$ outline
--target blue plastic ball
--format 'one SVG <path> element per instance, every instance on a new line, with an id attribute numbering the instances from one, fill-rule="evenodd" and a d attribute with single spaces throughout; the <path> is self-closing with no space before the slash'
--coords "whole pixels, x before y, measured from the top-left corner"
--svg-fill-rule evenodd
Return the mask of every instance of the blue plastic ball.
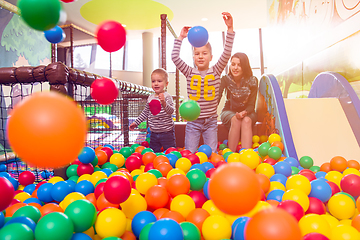
<path id="1" fill-rule="evenodd" d="M 170 165 L 174 168 L 175 168 L 176 160 L 177 162 L 178 158 L 175 154 L 171 153 L 164 155 L 169 159 Z"/>
<path id="2" fill-rule="evenodd" d="M 85 164 L 91 163 L 94 159 L 96 155 L 95 156 L 95 152 L 93 148 L 89 147 L 84 147 L 81 152 L 78 156 L 79 161 Z"/>
<path id="3" fill-rule="evenodd" d="M 209 194 L 209 183 L 210 179 L 208 179 L 205 183 L 203 187 L 203 192 L 206 198 L 209 199 L 210 199 Z"/>
<path id="4" fill-rule="evenodd" d="M 195 169 L 199 169 L 205 173 L 206 173 L 207 170 L 206 170 L 205 166 L 199 163 L 197 163 L 193 165 L 190 167 L 190 170 Z"/>
<path id="5" fill-rule="evenodd" d="M 300 165 L 299 161 L 296 159 L 292 157 L 288 157 L 283 160 L 291 165 L 289 166 L 299 167 Z"/>
<path id="6" fill-rule="evenodd" d="M 113 146 L 110 144 L 106 144 L 102 147 L 108 147 L 113 150 L 115 150 L 114 146 Z"/>
<path id="7" fill-rule="evenodd" d="M 250 218 L 243 216 L 245 217 L 240 217 L 236 219 L 232 225 L 232 238 L 230 239 L 237 240 L 245 240 L 245 227 Z"/>
<path id="8" fill-rule="evenodd" d="M 30 203 L 37 203 L 42 206 L 44 204 L 37 198 L 31 198 L 33 197 L 29 198 L 23 201 L 23 203 L 29 204 Z"/>
<path id="9" fill-rule="evenodd" d="M 108 177 L 114 172 L 112 170 L 108 168 L 101 169 L 102 173 L 103 171 Z"/>
<path id="10" fill-rule="evenodd" d="M 53 186 L 53 184 L 51 183 L 45 183 L 40 186 L 37 191 L 37 196 L 39 200 L 44 202 L 47 203 L 53 201 L 53 199 L 51 195 L 51 190 Z"/>
<path id="11" fill-rule="evenodd" d="M 311 191 L 309 195 L 309 197 L 313 197 L 317 198 L 323 202 L 324 203 L 328 201 L 332 195 L 332 191 L 330 186 L 325 179 L 316 179 L 310 182 L 311 186 Z"/>
<path id="12" fill-rule="evenodd" d="M 58 181 L 60 182 L 56 182 L 51 189 L 51 196 L 54 200 L 59 202 L 63 200 L 66 196 L 72 192 L 72 190 L 67 182 L 63 181 Z"/>
<path id="13" fill-rule="evenodd" d="M 25 192 L 29 193 L 31 195 L 35 189 L 36 188 L 36 184 L 30 184 L 26 186 L 25 186 L 23 190 Z"/>
<path id="14" fill-rule="evenodd" d="M 210 146 L 208 145 L 204 145 L 206 144 L 202 145 L 198 148 L 198 152 L 202 152 L 206 154 L 208 158 L 211 156 L 212 152 L 212 150 Z"/>
<path id="15" fill-rule="evenodd" d="M 138 212 L 134 217 L 131 223 L 131 225 L 132 231 L 137 238 L 139 238 L 141 231 L 148 223 L 156 222 L 157 218 L 156 217 L 152 212 L 148 211 L 140 211 L 142 212 Z"/>
<path id="16" fill-rule="evenodd" d="M 94 192 L 94 186 L 91 182 L 87 180 L 83 180 L 76 184 L 75 189 L 76 192 L 80 192 L 81 193 L 85 196 L 89 194 Z"/>
<path id="17" fill-rule="evenodd" d="M 71 239 L 72 240 L 92 240 L 92 238 L 88 235 L 84 233 L 74 233 Z"/>
<path id="18" fill-rule="evenodd" d="M 275 189 L 275 190 L 270 191 L 268 194 L 266 199 L 269 200 L 275 200 L 279 202 L 283 201 L 282 200 L 283 194 L 286 192 L 284 191 L 279 189 Z"/>
<path id="19" fill-rule="evenodd" d="M 223 144 L 227 145 L 228 141 L 226 138 L 223 142 Z"/>
<path id="20" fill-rule="evenodd" d="M 282 161 L 281 162 L 277 162 L 273 167 L 274 167 L 275 173 L 277 173 L 285 175 L 287 177 L 291 176 L 292 172 L 292 169 L 289 163 Z"/>
<path id="21" fill-rule="evenodd" d="M 7 178 L 12 184 L 16 192 L 17 188 L 18 190 L 19 183 L 15 178 L 11 177 L 9 178 Z"/>
<path id="22" fill-rule="evenodd" d="M 61 27 L 57 26 L 49 30 L 45 31 L 44 32 L 45 38 L 51 43 L 55 44 L 59 43 L 64 40 L 66 36 L 64 32 Z"/>
<path id="23" fill-rule="evenodd" d="M 0 177 L 4 177 L 8 179 L 12 177 L 11 176 L 8 172 L 0 172 Z"/>
<path id="24" fill-rule="evenodd" d="M 170 239 L 175 240 L 182 240 L 184 239 L 183 232 L 179 224 L 174 220 L 167 218 L 162 218 L 164 219 L 160 219 L 154 223 L 154 225 L 150 228 L 149 235 L 149 240 L 166 240 Z"/>
<path id="25" fill-rule="evenodd" d="M 270 182 L 275 181 L 282 183 L 285 187 L 286 186 L 287 178 L 285 175 L 277 173 L 270 177 Z"/>
<path id="26" fill-rule="evenodd" d="M 0 164 L 0 172 L 5 172 L 7 170 L 7 166 L 4 164 Z"/>
<path id="27" fill-rule="evenodd" d="M 325 178 L 325 177 L 327 173 L 322 171 L 318 171 L 320 172 L 316 172 L 315 175 L 317 179 L 324 178 Z"/>
<path id="28" fill-rule="evenodd" d="M 209 169 L 214 168 L 215 168 L 213 164 L 210 162 L 204 162 L 201 164 L 205 169 L 205 174 Z"/>
<path id="29" fill-rule="evenodd" d="M 75 190 L 76 182 L 75 182 L 71 180 L 66 180 L 65 182 L 68 184 L 71 190 L 71 192 L 74 192 Z"/>
<path id="30" fill-rule="evenodd" d="M 5 217 L 3 213 L 3 212 L 0 211 L 0 229 L 4 226 L 5 222 Z"/>
<path id="31" fill-rule="evenodd" d="M 23 216 L 19 216 L 19 217 L 12 218 L 7 222 L 6 223 L 4 226 L 6 226 L 10 224 L 17 223 L 21 223 L 27 225 L 34 233 L 36 225 L 36 224 L 31 218 Z"/>
<path id="32" fill-rule="evenodd" d="M 197 48 L 200 47 L 204 46 L 207 44 L 209 36 L 208 32 L 204 27 L 200 26 L 195 26 L 189 29 L 187 37 L 188 37 L 188 40 L 192 46 Z"/>
<path id="33" fill-rule="evenodd" d="M 46 179 L 50 178 L 51 174 L 48 170 L 45 170 L 41 172 L 41 177 L 45 179 Z"/>

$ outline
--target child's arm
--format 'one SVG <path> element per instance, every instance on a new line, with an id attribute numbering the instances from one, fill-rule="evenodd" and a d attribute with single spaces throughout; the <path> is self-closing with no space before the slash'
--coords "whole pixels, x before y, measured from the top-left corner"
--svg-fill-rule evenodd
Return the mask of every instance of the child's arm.
<path id="1" fill-rule="evenodd" d="M 220 58 L 216 64 L 214 65 L 214 69 L 220 76 L 226 66 L 227 63 L 231 56 L 231 53 L 235 34 L 233 30 L 233 19 L 230 13 L 226 12 L 222 12 L 224 21 L 228 28 L 225 44 L 224 50 Z"/>
<path id="2" fill-rule="evenodd" d="M 170 94 L 168 94 L 160 93 L 159 96 L 160 101 L 162 106 L 167 114 L 172 115 L 175 110 L 175 109 L 174 105 L 173 100 Z"/>
<path id="3" fill-rule="evenodd" d="M 172 57 L 172 60 L 177 68 L 186 76 L 191 73 L 191 67 L 186 64 L 180 57 L 180 47 L 181 49 L 182 40 L 187 37 L 187 34 L 190 28 L 191 27 L 183 27 L 179 36 L 174 42 L 174 46 L 171 57 Z"/>

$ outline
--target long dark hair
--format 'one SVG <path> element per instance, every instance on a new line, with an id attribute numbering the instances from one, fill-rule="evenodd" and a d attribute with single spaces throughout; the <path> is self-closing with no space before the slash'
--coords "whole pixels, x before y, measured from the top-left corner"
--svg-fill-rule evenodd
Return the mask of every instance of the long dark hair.
<path id="1" fill-rule="evenodd" d="M 246 54 L 241 52 L 237 52 L 231 57 L 230 62 L 233 58 L 237 58 L 240 59 L 240 63 L 243 74 L 243 76 L 245 79 L 249 79 L 252 75 L 253 76 L 252 68 L 250 66 L 249 60 L 247 55 Z M 233 77 L 231 71 L 229 66 L 229 75 Z"/>

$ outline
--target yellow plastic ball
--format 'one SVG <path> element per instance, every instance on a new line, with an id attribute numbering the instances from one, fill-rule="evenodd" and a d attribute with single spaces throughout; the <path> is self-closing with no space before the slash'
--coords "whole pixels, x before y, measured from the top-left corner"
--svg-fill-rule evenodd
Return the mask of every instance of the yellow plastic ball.
<path id="1" fill-rule="evenodd" d="M 240 154 L 238 153 L 232 153 L 228 156 L 227 161 L 228 163 L 235 162 L 240 162 Z"/>
<path id="2" fill-rule="evenodd" d="M 200 163 L 200 164 L 206 162 L 208 162 L 208 158 L 206 154 L 202 152 L 196 152 L 198 153 L 194 153 L 199 157 Z"/>
<path id="3" fill-rule="evenodd" d="M 248 166 L 249 168 L 254 169 L 260 164 L 261 160 L 258 154 L 252 149 L 246 149 L 248 150 L 241 151 L 240 156 L 240 162 Z"/>
<path id="4" fill-rule="evenodd" d="M 135 182 L 136 188 L 141 194 L 145 194 L 149 188 L 158 184 L 158 181 L 155 175 L 154 175 L 150 173 L 146 172 L 141 174 L 137 177 L 137 178 Z"/>
<path id="5" fill-rule="evenodd" d="M 115 208 L 110 208 L 103 210 L 97 217 L 95 224 L 95 228 L 97 235 L 98 235 L 102 238 L 112 237 L 116 237 L 120 238 L 125 232 L 126 228 L 126 217 L 122 210 Z"/>
<path id="6" fill-rule="evenodd" d="M 172 176 L 176 174 L 179 174 L 186 175 L 184 171 L 180 169 L 176 168 L 172 169 L 168 172 L 168 173 L 166 177 L 168 179 Z"/>
<path id="7" fill-rule="evenodd" d="M 107 179 L 107 177 L 106 173 L 105 173 L 101 171 L 96 171 L 98 172 L 94 172 L 92 175 L 91 173 L 90 182 L 95 186 L 98 181 L 102 179 Z"/>
<path id="8" fill-rule="evenodd" d="M 31 195 L 29 193 L 25 192 L 21 192 L 17 194 L 14 196 L 14 199 L 16 199 L 20 201 L 21 202 L 23 202 L 27 199 L 31 197 Z"/>
<path id="9" fill-rule="evenodd" d="M 339 188 L 341 189 L 340 183 L 343 176 L 343 174 L 337 171 L 330 171 L 325 175 L 325 179 L 327 179 L 327 180 L 332 182 L 338 185 Z"/>
<path id="10" fill-rule="evenodd" d="M 268 137 L 265 135 L 261 135 L 260 138 L 260 143 L 263 143 L 268 141 Z"/>
<path id="11" fill-rule="evenodd" d="M 252 148 L 256 148 L 260 146 L 260 144 L 258 143 L 253 143 Z"/>
<path id="12" fill-rule="evenodd" d="M 350 219 L 344 219 L 339 221 L 339 225 L 346 225 L 351 226 L 352 224 L 352 220 Z"/>
<path id="13" fill-rule="evenodd" d="M 142 174 L 144 171 L 140 169 L 134 169 L 130 174 L 132 177 Z"/>
<path id="14" fill-rule="evenodd" d="M 356 208 L 354 201 L 348 196 L 344 194 L 338 193 L 337 193 L 330 198 L 328 202 L 328 209 L 330 213 L 331 214 L 335 217 L 340 220 L 345 219 L 349 219 L 353 216 L 355 211 L 355 206 Z"/>
<path id="15" fill-rule="evenodd" d="M 263 201 L 259 201 L 252 210 L 242 216 L 250 217 L 254 216 L 257 212 L 267 209 L 272 208 L 272 205 L 267 202 Z"/>
<path id="16" fill-rule="evenodd" d="M 127 218 L 132 219 L 138 213 L 147 209 L 147 203 L 145 199 L 142 195 L 138 194 L 131 194 L 128 199 L 124 202 L 120 204 L 121 207 L 123 211 Z"/>
<path id="17" fill-rule="evenodd" d="M 61 181 L 65 181 L 64 180 L 62 177 L 58 176 L 55 176 L 51 178 L 47 181 L 50 183 L 54 184 Z"/>
<path id="18" fill-rule="evenodd" d="M 257 135 L 253 135 L 252 140 L 253 143 L 259 143 L 260 139 L 261 138 Z"/>
<path id="19" fill-rule="evenodd" d="M 286 189 L 288 190 L 293 189 L 297 189 L 301 190 L 307 195 L 309 195 L 311 191 L 311 185 L 309 179 L 304 176 L 299 174 L 295 174 L 295 175 L 290 176 L 286 182 Z"/>
<path id="20" fill-rule="evenodd" d="M 112 173 L 111 173 L 109 177 L 110 178 L 114 176 L 123 176 L 126 177 L 129 181 L 132 179 L 129 179 L 129 176 L 123 172 L 121 171 L 117 171 Z"/>
<path id="21" fill-rule="evenodd" d="M 354 168 L 348 168 L 344 170 L 342 174 L 343 174 L 343 176 L 349 175 L 350 174 L 354 174 L 358 176 L 360 176 L 360 174 L 359 170 L 358 170 Z"/>
<path id="22" fill-rule="evenodd" d="M 84 180 L 87 180 L 91 182 L 91 175 L 89 174 L 84 174 L 82 175 L 78 178 L 77 183 L 78 183 Z"/>
<path id="23" fill-rule="evenodd" d="M 184 194 L 180 194 L 176 196 L 175 196 L 171 202 L 170 206 L 170 210 L 178 212 L 186 219 L 186 218 L 190 212 L 196 208 L 194 200 L 188 195 Z"/>
<path id="24" fill-rule="evenodd" d="M 115 153 L 110 157 L 109 161 L 110 163 L 115 165 L 119 168 L 123 166 L 125 164 L 125 160 L 124 156 L 120 153 Z"/>
<path id="25" fill-rule="evenodd" d="M 346 225 L 338 225 L 332 229 L 332 232 L 330 240 L 356 240 L 360 239 L 360 234 L 354 227 Z"/>
<path id="26" fill-rule="evenodd" d="M 208 200 L 203 204 L 202 209 L 206 210 L 210 215 L 216 215 L 225 216 L 225 213 L 221 211 L 221 210 L 216 207 L 212 200 Z"/>
<path id="27" fill-rule="evenodd" d="M 132 226 L 131 228 L 132 220 L 133 219 L 126 218 L 126 231 L 128 231 L 132 232 Z"/>
<path id="28" fill-rule="evenodd" d="M 305 213 L 308 209 L 310 204 L 309 200 L 308 195 L 303 192 L 302 190 L 298 189 L 291 189 L 289 190 L 288 190 L 283 194 L 282 201 L 287 200 L 292 200 L 298 203 L 303 207 Z"/>
<path id="29" fill-rule="evenodd" d="M 258 165 L 256 169 L 256 173 L 260 173 L 265 175 L 270 179 L 275 173 L 275 171 L 272 165 L 268 163 L 262 163 Z"/>
<path id="30" fill-rule="evenodd" d="M 268 142 L 271 144 L 276 141 L 282 142 L 281 141 L 281 137 L 277 134 L 273 133 L 275 134 L 271 134 L 268 138 Z"/>
<path id="31" fill-rule="evenodd" d="M 177 168 L 182 170 L 186 173 L 188 172 L 192 165 L 191 161 L 187 158 L 181 157 L 183 158 L 180 158 L 176 161 L 175 166 Z"/>
<path id="32" fill-rule="evenodd" d="M 268 192 L 268 193 L 272 191 L 277 189 L 282 190 L 285 192 L 286 190 L 285 186 L 280 182 L 276 181 L 272 181 L 270 182 L 270 186 Z"/>
<path id="33" fill-rule="evenodd" d="M 230 152 L 232 151 L 228 148 L 224 148 L 226 149 L 223 149 L 222 153 L 223 155 L 228 152 Z M 239 144 L 240 144 L 240 143 L 239 142 Z"/>
<path id="34" fill-rule="evenodd" d="M 203 223 L 202 228 L 202 233 L 204 238 L 207 239 L 229 239 L 231 238 L 232 230 L 230 222 L 223 216 L 216 215 L 212 215 L 205 219 Z"/>
<path id="35" fill-rule="evenodd" d="M 322 217 L 328 222 L 331 228 L 331 229 L 337 226 L 338 226 L 339 222 L 339 220 L 333 216 L 328 213 L 320 215 Z"/>
<path id="36" fill-rule="evenodd" d="M 314 232 L 320 233 L 328 238 L 330 238 L 331 234 L 331 227 L 329 223 L 322 217 L 320 215 L 314 214 L 308 214 L 306 215 L 300 219 L 298 224 L 300 228 L 301 232 L 303 236 L 309 233 Z"/>
<path id="37" fill-rule="evenodd" d="M 73 192 L 69 194 L 63 199 L 64 200 L 60 202 L 59 206 L 65 211 L 68 205 L 77 200 L 84 199 L 86 200 L 86 198 L 82 193 L 78 192 Z"/>

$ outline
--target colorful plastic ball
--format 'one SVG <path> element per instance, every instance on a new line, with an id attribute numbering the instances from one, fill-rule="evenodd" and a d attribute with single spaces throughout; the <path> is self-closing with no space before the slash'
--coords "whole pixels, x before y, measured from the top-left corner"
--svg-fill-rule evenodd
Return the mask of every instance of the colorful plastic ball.
<path id="1" fill-rule="evenodd" d="M 339 225 L 333 228 L 332 231 L 331 239 L 350 239 L 348 240 L 359 239 L 360 237 L 360 233 L 354 227 L 346 225 L 339 224 Z"/>
<path id="2" fill-rule="evenodd" d="M 141 194 L 137 193 L 133 194 L 131 194 L 128 199 L 124 202 L 120 204 L 124 214 L 125 214 L 127 218 L 131 219 L 139 212 L 147 210 L 147 204 L 145 199 Z"/>
<path id="3" fill-rule="evenodd" d="M 42 178 L 47 179 L 49 179 L 51 177 L 53 173 L 51 173 L 51 172 L 47 170 L 45 170 L 41 171 L 41 174 L 40 174 Z"/>
<path id="4" fill-rule="evenodd" d="M 46 31 L 44 31 L 44 35 L 48 42 L 55 44 L 62 42 L 65 38 L 66 36 L 62 28 L 58 26 L 56 26 Z"/>
<path id="5" fill-rule="evenodd" d="M 212 153 L 212 150 L 210 146 L 208 145 L 204 145 L 206 144 L 202 145 L 198 148 L 198 152 L 202 152 L 206 154 L 209 159 Z"/>
<path id="6" fill-rule="evenodd" d="M 29 171 L 24 171 L 19 174 L 18 180 L 21 185 L 26 186 L 30 184 L 33 184 L 35 181 L 35 174 L 33 172 Z"/>
<path id="7" fill-rule="evenodd" d="M 188 32 L 188 39 L 190 43 L 193 47 L 198 48 L 206 45 L 208 41 L 209 36 L 208 32 L 204 27 L 200 26 L 195 26 L 191 28 L 190 28 Z"/>
<path id="8" fill-rule="evenodd" d="M 42 185 L 41 185 L 37 191 L 37 196 L 39 199 L 40 200 L 47 203 L 48 202 L 50 202 L 54 200 L 51 195 L 53 184 L 51 183 L 46 183 Z"/>
<path id="9" fill-rule="evenodd" d="M 282 153 L 281 149 L 280 148 L 276 146 L 273 146 L 269 148 L 268 151 L 268 156 L 273 159 L 276 160 L 277 160 L 281 157 Z"/>
<path id="10" fill-rule="evenodd" d="M 212 176 L 211 180 L 209 183 L 209 191 L 210 197 L 218 208 L 225 213 L 232 215 L 240 215 L 249 212 L 261 198 L 261 187 L 254 172 L 247 166 L 241 163 L 229 163 L 219 167 Z M 245 182 L 248 184 L 243 184 Z"/>
<path id="11" fill-rule="evenodd" d="M 360 163 L 358 161 L 354 160 L 348 160 L 347 163 L 348 168 L 354 168 L 358 170 L 360 169 Z"/>
<path id="12" fill-rule="evenodd" d="M 312 214 L 310 213 L 321 215 L 326 213 L 326 208 L 323 202 L 317 198 L 311 197 L 309 197 L 309 207 L 307 211 L 306 210 L 306 214 Z"/>
<path id="13" fill-rule="evenodd" d="M 285 175 L 277 173 L 278 174 L 275 174 L 270 177 L 270 181 L 273 182 L 271 181 L 276 181 L 282 183 L 285 187 L 288 179 Z"/>
<path id="14" fill-rule="evenodd" d="M 195 101 L 190 99 L 185 101 L 180 105 L 179 110 L 180 114 L 182 118 L 188 121 L 193 121 L 197 119 L 200 115 L 201 110 L 199 104 Z"/>
<path id="15" fill-rule="evenodd" d="M 94 160 L 95 156 L 96 156 L 95 153 L 94 149 L 90 147 L 84 147 L 81 151 L 81 152 L 78 156 L 78 160 L 81 162 L 85 164 L 90 163 Z"/>
<path id="16" fill-rule="evenodd" d="M 256 168 L 256 173 L 265 175 L 266 176 L 269 178 L 273 178 L 272 177 L 275 173 L 275 171 L 272 165 L 268 163 L 262 162 L 264 163 L 259 164 Z M 284 177 L 286 178 L 285 175 Z"/>
<path id="17" fill-rule="evenodd" d="M 302 157 L 301 157 L 299 161 L 300 165 L 301 166 L 306 169 L 308 169 L 312 167 L 314 163 L 312 158 L 308 156 L 304 156 Z"/>
<path id="18" fill-rule="evenodd" d="M 23 206 L 16 210 L 12 216 L 13 218 L 18 217 L 28 217 L 34 221 L 36 223 L 37 223 L 41 216 L 40 210 L 37 208 L 33 206 L 27 205 L 28 206 Z"/>
<path id="19" fill-rule="evenodd" d="M 329 240 L 329 238 L 324 235 L 317 232 L 311 232 L 303 236 L 303 240 Z"/>
<path id="20" fill-rule="evenodd" d="M 302 238 L 301 232 L 297 222 L 293 216 L 288 213 L 284 210 L 279 208 L 269 208 L 261 211 L 257 213 L 249 220 L 245 229 L 245 239 L 270 240 L 277 240 L 294 239 L 301 240 Z M 258 230 L 261 229 L 261 231 Z"/>
<path id="21" fill-rule="evenodd" d="M 39 222 L 37 224 L 35 231 L 35 238 L 38 240 L 42 240 L 49 239 L 49 236 L 50 237 L 55 240 L 66 239 L 71 239 L 74 229 L 73 224 L 69 217 L 63 213 L 58 212 L 54 212 L 48 214 L 41 218 Z"/>
<path id="22" fill-rule="evenodd" d="M 115 52 L 122 48 L 124 45 L 126 41 L 126 31 L 124 27 L 119 22 L 115 21 L 105 21 L 101 23 L 97 26 L 96 32 L 96 36 L 98 44 L 101 46 L 104 51 L 109 52 Z"/>
<path id="23" fill-rule="evenodd" d="M 88 235 L 84 233 L 74 233 L 71 239 L 72 240 L 92 240 L 92 238 Z"/>
<path id="24" fill-rule="evenodd" d="M 85 174 L 92 174 L 94 172 L 94 168 L 92 164 L 89 163 L 87 164 L 80 163 L 76 169 L 77 170 L 77 174 L 79 177 Z"/>
<path id="25" fill-rule="evenodd" d="M 285 175 L 287 177 L 289 177 L 290 176 L 292 172 L 292 168 L 291 167 L 287 162 L 283 161 L 279 162 L 278 162 L 272 167 L 274 167 L 275 173 L 277 173 Z"/>
<path id="26" fill-rule="evenodd" d="M 342 191 L 348 193 L 355 198 L 357 198 L 360 194 L 360 176 L 353 174 L 348 174 L 341 179 L 340 184 Z"/>
<path id="27" fill-rule="evenodd" d="M 281 142 L 281 137 L 277 134 L 274 133 L 272 134 L 268 137 L 268 142 L 271 144 L 276 141 Z"/>
<path id="28" fill-rule="evenodd" d="M 317 179 L 322 179 L 320 178 L 325 179 L 326 173 L 327 172 L 319 171 L 315 173 L 315 175 Z"/>
<path id="29" fill-rule="evenodd" d="M 86 119 L 81 109 L 77 107 L 75 103 L 62 95 L 51 91 L 47 92 L 35 93 L 25 99 L 14 107 L 12 114 L 7 123 L 7 132 L 10 144 L 14 150 L 22 160 L 33 166 L 48 168 L 57 168 L 67 165 L 75 159 L 82 148 L 86 139 Z M 41 151 L 34 151 L 38 146 L 42 146 Z M 61 154 L 53 154 L 57 152 L 61 152 Z M 51 161 L 48 160 L 51 155 Z"/>
<path id="30" fill-rule="evenodd" d="M 296 167 L 300 166 L 300 164 L 298 160 L 292 157 L 288 157 L 283 160 L 285 161 L 291 165 L 292 166 Z"/>
<path id="31" fill-rule="evenodd" d="M 232 226 L 232 239 L 237 240 L 244 240 L 245 238 L 244 233 L 245 235 L 245 228 L 247 223 L 250 218 L 245 216 L 241 217 L 239 217 L 233 222 L 231 228 Z"/>
<path id="32" fill-rule="evenodd" d="M 196 225 L 190 222 L 183 222 L 179 224 L 183 232 L 184 238 L 184 240 L 200 240 L 201 238 L 201 234 L 199 230 L 196 226 Z"/>
<path id="33" fill-rule="evenodd" d="M 89 201 L 84 199 L 80 199 L 75 201 L 70 204 L 69 204 L 64 213 L 70 218 L 73 224 L 74 228 L 74 232 L 79 233 L 79 232 L 83 232 L 90 228 L 90 227 L 94 225 L 96 218 L 97 213 L 96 210 L 95 206 Z"/>
<path id="34" fill-rule="evenodd" d="M 340 187 L 340 183 L 343 176 L 339 171 L 337 171 L 333 170 L 335 171 L 330 171 L 326 174 L 325 179 L 336 184 L 336 185 Z"/>
<path id="35" fill-rule="evenodd" d="M 228 239 L 231 237 L 232 231 L 231 225 L 229 221 L 224 217 L 219 215 L 212 215 L 205 219 L 202 226 L 202 233 L 204 238 L 207 239 Z"/>
<path id="36" fill-rule="evenodd" d="M 131 193 L 131 186 L 129 181 L 126 177 L 120 176 L 111 176 L 105 183 L 103 191 L 106 198 L 109 202 L 115 204 L 119 204 L 127 200 L 129 197 Z"/>
<path id="37" fill-rule="evenodd" d="M 149 240 L 163 240 L 168 239 L 179 240 L 183 240 L 184 238 L 183 232 L 179 224 L 175 221 L 171 219 L 168 219 L 164 218 L 157 221 L 151 226 L 149 233 Z"/>
<path id="38" fill-rule="evenodd" d="M 155 222 L 153 222 L 146 224 L 142 229 L 140 235 L 139 234 L 139 239 L 146 240 L 150 239 L 149 238 L 149 232 L 151 228 Z"/>
<path id="39" fill-rule="evenodd" d="M 326 181 L 322 179 L 317 179 L 310 182 L 311 186 L 311 191 L 309 195 L 309 197 L 314 197 L 320 200 L 324 203 L 325 203 L 329 200 L 332 195 L 332 191 L 330 186 L 327 181 Z"/>
<path id="40" fill-rule="evenodd" d="M 77 192 L 81 193 L 85 196 L 89 194 L 94 192 L 94 185 L 88 180 L 83 180 L 79 182 L 78 182 L 75 187 L 75 192 Z"/>
<path id="41" fill-rule="evenodd" d="M 49 203 L 44 205 L 40 208 L 40 212 L 42 216 L 42 217 L 52 212 L 64 212 L 64 210 L 57 204 L 53 203 Z"/>
<path id="42" fill-rule="evenodd" d="M 175 196 L 172 200 L 170 206 L 170 210 L 178 212 L 186 219 L 187 215 L 193 210 L 195 209 L 195 204 L 192 198 L 188 195 L 184 194 L 182 194 Z"/>
<path id="43" fill-rule="evenodd" d="M 315 214 L 306 214 L 299 222 L 299 226 L 303 235 L 305 235 L 312 232 L 316 232 L 321 234 L 329 238 L 331 237 L 331 229 L 329 224 L 324 218 L 319 215 Z"/>
<path id="44" fill-rule="evenodd" d="M 334 170 L 336 171 L 343 172 L 348 166 L 347 161 L 344 157 L 338 156 L 334 156 L 330 161 L 330 168 L 333 172 Z"/>
<path id="45" fill-rule="evenodd" d="M 153 186 L 158 184 L 158 182 L 156 176 L 150 173 L 146 172 L 147 173 L 143 173 L 138 176 L 135 182 L 136 186 L 136 188 L 141 194 L 145 194 L 149 188 Z"/>
<path id="46" fill-rule="evenodd" d="M 150 208 L 157 209 L 162 208 L 166 206 L 169 200 L 169 196 L 167 191 L 165 187 L 157 185 L 150 187 L 145 194 L 145 199 L 147 203 L 147 204 Z"/>
<path id="47" fill-rule="evenodd" d="M 256 169 L 260 162 L 260 158 L 259 156 L 254 150 L 250 149 L 246 149 L 246 150 L 240 152 L 240 154 L 239 158 L 240 162 L 244 164 L 250 168 L 252 169 Z"/>
<path id="48" fill-rule="evenodd" d="M 189 179 L 185 176 L 181 174 L 175 174 L 168 179 L 166 186 L 166 188 L 169 193 L 172 197 L 174 197 L 180 194 L 186 194 L 189 192 L 190 188 L 190 183 Z"/>
<path id="49" fill-rule="evenodd" d="M 66 196 L 72 192 L 72 190 L 70 186 L 67 182 L 63 181 L 61 181 L 56 183 L 51 187 L 50 191 L 52 199 L 56 200 L 54 201 L 59 201 L 59 202 L 63 200 Z"/>
<path id="50" fill-rule="evenodd" d="M 268 151 L 271 146 L 272 145 L 268 142 L 266 142 L 262 143 L 258 148 L 258 151 L 261 156 L 263 157 L 268 155 Z"/>
<path id="51" fill-rule="evenodd" d="M 207 179 L 205 174 L 204 173 L 204 172 L 199 169 L 193 169 L 189 171 L 188 171 L 186 175 L 190 182 L 190 189 L 193 190 L 198 191 L 202 189 Z"/>
<path id="52" fill-rule="evenodd" d="M 6 209 L 11 203 L 15 195 L 15 191 L 13 186 L 9 180 L 3 177 L 0 177 L 0 196 L 1 194 L 0 203 L 0 211 L 2 211 Z"/>
<path id="53" fill-rule="evenodd" d="M 6 172 L 7 168 L 8 167 L 4 164 L 0 164 L 0 172 Z"/>
<path id="54" fill-rule="evenodd" d="M 114 102 L 118 95 L 119 90 L 118 89 L 113 81 L 107 78 L 97 78 L 91 85 L 91 97 L 98 103 L 104 105 L 108 105 Z"/>
<path id="55" fill-rule="evenodd" d="M 137 213 L 132 220 L 131 225 L 132 232 L 133 232 L 135 236 L 139 238 L 142 230 L 147 224 L 156 222 L 156 217 L 152 212 L 148 211 L 142 211 L 138 213 Z"/>
<path id="56" fill-rule="evenodd" d="M 282 209 L 284 210 L 295 217 L 295 218 L 298 222 L 305 214 L 304 210 L 300 204 L 292 200 L 284 200 L 279 203 L 277 207 Z"/>
<path id="57" fill-rule="evenodd" d="M 36 224 L 31 218 L 23 216 L 19 216 L 17 217 L 13 217 L 9 220 L 8 220 L 4 226 L 6 226 L 10 224 L 17 223 L 25 224 L 26 225 L 34 232 L 35 230 Z"/>
<path id="58" fill-rule="evenodd" d="M 344 219 L 348 219 L 352 217 L 354 215 L 356 206 L 354 202 L 351 198 L 351 197 L 344 194 L 337 193 L 330 198 L 327 205 L 330 214 L 340 220 Z"/>
<path id="59" fill-rule="evenodd" d="M 203 204 L 208 200 L 203 193 L 202 193 L 198 191 L 191 191 L 191 192 L 187 194 L 192 198 L 195 204 L 195 207 L 198 208 L 202 208 Z"/>
<path id="60" fill-rule="evenodd" d="M 29 240 L 33 240 L 34 238 L 34 234 L 31 228 L 25 224 L 21 223 L 13 223 L 11 224 L 5 225 L 4 227 L 0 229 L 0 239 L 14 239 Z"/>
<path id="61" fill-rule="evenodd" d="M 95 224 L 95 229 L 97 233 L 101 238 L 112 237 L 118 237 L 120 238 L 124 233 L 126 229 L 126 217 L 122 210 L 114 208 L 107 208 L 100 212 L 98 216 L 97 217 Z"/>
<path id="62" fill-rule="evenodd" d="M 299 189 L 290 189 L 285 192 L 282 199 L 283 201 L 286 200 L 292 200 L 297 202 L 298 203 L 303 207 L 305 213 L 308 210 L 309 206 L 309 200 L 308 195 L 304 193 L 305 192 Z"/>
<path id="63" fill-rule="evenodd" d="M 279 202 L 283 201 L 282 200 L 283 195 L 285 192 L 284 190 L 278 189 L 274 189 L 276 190 L 269 191 L 266 197 L 267 200 L 275 200 Z"/>
<path id="64" fill-rule="evenodd" d="M 77 200 L 83 199 L 87 199 L 86 198 L 82 193 L 77 192 L 73 192 L 69 194 L 64 198 L 65 199 L 61 202 L 60 202 L 59 206 L 64 210 L 66 210 L 67 206 L 73 202 Z"/>
<path id="65" fill-rule="evenodd" d="M 297 175 L 293 175 L 288 178 L 286 184 L 286 188 L 287 190 L 292 189 L 297 189 L 302 190 L 308 196 L 311 191 L 311 186 L 310 182 L 306 177 L 299 174 L 295 174 Z"/>
<path id="66" fill-rule="evenodd" d="M 22 19 L 31 27 L 37 30 L 41 31 L 45 31 L 53 28 L 57 25 L 60 18 L 60 14 L 61 6 L 60 2 L 56 0 L 51 0 L 47 1 L 41 0 L 32 1 L 26 0 L 22 0 L 18 2 L 18 7 L 21 13 Z"/>

